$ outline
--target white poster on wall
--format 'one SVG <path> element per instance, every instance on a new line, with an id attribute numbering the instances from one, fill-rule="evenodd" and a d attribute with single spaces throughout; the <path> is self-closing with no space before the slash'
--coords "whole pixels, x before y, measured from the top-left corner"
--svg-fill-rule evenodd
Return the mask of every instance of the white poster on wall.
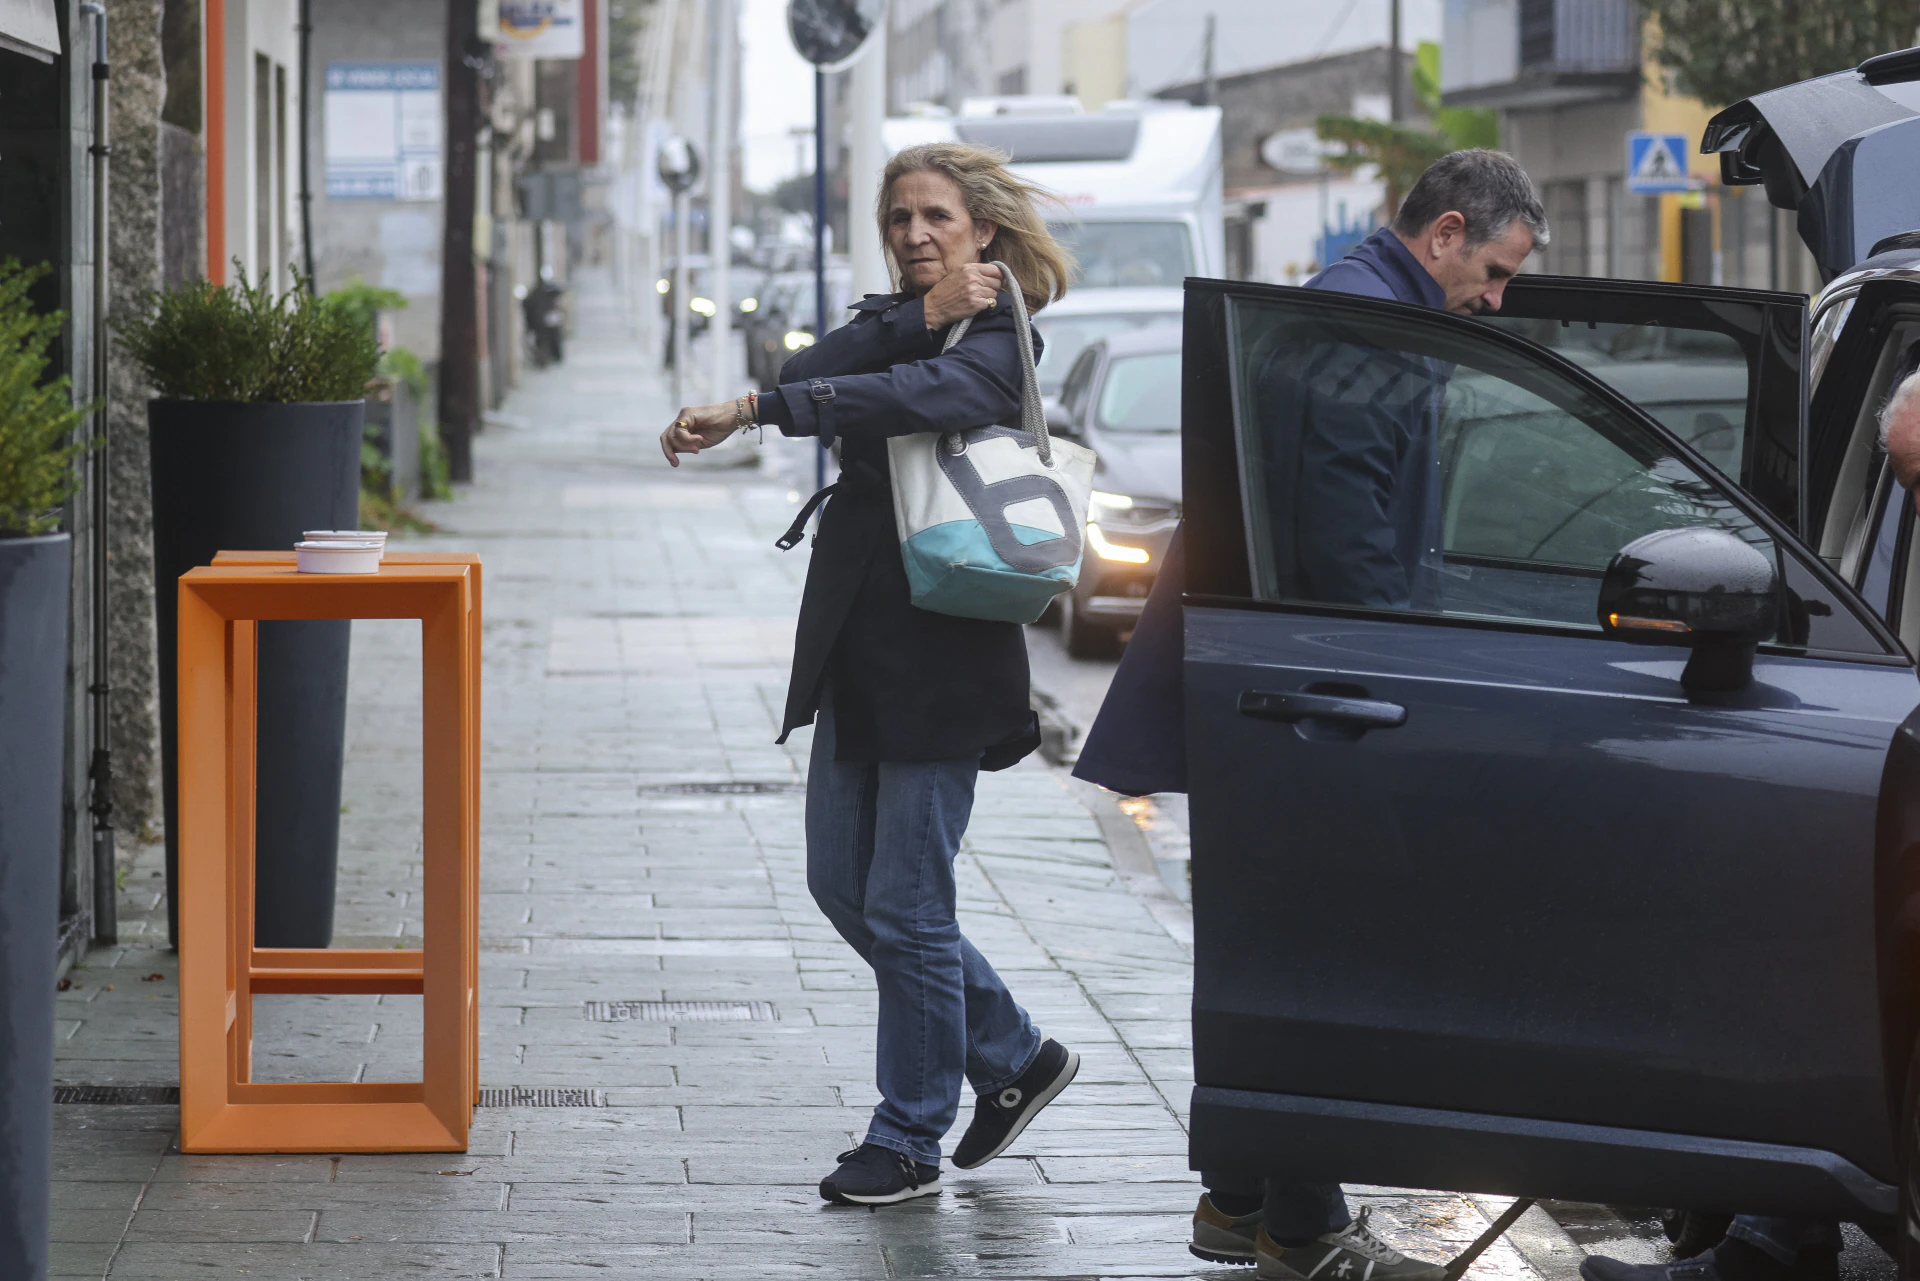
<path id="1" fill-rule="evenodd" d="M 577 59 L 584 55 L 583 0 L 497 0 L 497 54 L 506 58 Z"/>
<path id="2" fill-rule="evenodd" d="M 324 102 L 326 185 L 328 199 L 435 201 L 442 198 L 442 127 L 439 65 L 431 62 L 409 63 L 334 62 L 327 67 Z"/>

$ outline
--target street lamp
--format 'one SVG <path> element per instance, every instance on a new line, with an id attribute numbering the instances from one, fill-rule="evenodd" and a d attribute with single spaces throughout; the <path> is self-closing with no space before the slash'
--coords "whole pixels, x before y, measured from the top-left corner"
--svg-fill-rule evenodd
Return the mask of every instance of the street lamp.
<path id="1" fill-rule="evenodd" d="M 688 358 L 685 313 L 689 296 L 688 272 L 690 207 L 689 193 L 702 171 L 699 153 L 691 141 L 678 134 L 667 137 L 661 144 L 656 159 L 657 175 L 673 195 L 676 248 L 668 346 L 673 371 L 672 390 L 676 408 L 685 403 L 683 392 L 684 368 Z"/>

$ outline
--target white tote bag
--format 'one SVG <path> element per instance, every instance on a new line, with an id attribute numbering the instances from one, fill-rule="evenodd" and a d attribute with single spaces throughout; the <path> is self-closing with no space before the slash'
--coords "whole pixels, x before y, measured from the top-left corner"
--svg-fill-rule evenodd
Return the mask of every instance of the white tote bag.
<path id="1" fill-rule="evenodd" d="M 1079 444 L 1049 437 L 1035 371 L 1030 325 L 1023 297 L 1011 270 L 996 262 L 1012 296 L 1022 368 L 1022 427 L 988 426 L 944 434 L 922 432 L 888 439 L 896 524 L 913 604 L 931 611 L 964 617 L 1023 623 L 1036 622 L 1052 598 L 1073 588 L 1080 570 L 1095 461 L 1093 451 Z M 955 324 L 942 351 L 950 350 L 970 327 L 971 316 Z"/>

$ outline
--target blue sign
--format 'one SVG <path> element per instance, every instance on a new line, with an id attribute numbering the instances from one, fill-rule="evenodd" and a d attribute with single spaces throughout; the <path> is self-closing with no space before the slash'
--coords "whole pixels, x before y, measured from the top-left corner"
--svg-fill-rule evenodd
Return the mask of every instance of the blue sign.
<path id="1" fill-rule="evenodd" d="M 1687 135 L 1636 131 L 1627 133 L 1627 188 L 1635 194 L 1656 194 L 1691 191 L 1699 185 L 1689 174 L 1687 162 L 1689 143 Z"/>

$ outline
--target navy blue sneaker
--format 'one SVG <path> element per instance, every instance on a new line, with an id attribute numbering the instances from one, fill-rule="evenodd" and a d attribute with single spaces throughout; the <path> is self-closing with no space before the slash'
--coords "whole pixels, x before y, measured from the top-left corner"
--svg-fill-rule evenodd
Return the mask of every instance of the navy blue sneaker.
<path id="1" fill-rule="evenodd" d="M 970 1170 L 986 1163 L 1006 1150 L 1040 1111 L 1073 1081 L 1079 1066 L 1079 1056 L 1050 1038 L 1044 1040 L 1031 1065 L 1019 1078 L 1000 1090 L 978 1095 L 974 1119 L 950 1159 L 956 1168 Z"/>
<path id="2" fill-rule="evenodd" d="M 845 1205 L 870 1205 L 895 1203 L 939 1192 L 939 1165 L 918 1162 L 893 1150 L 870 1143 L 864 1143 L 858 1148 L 839 1154 L 839 1168 L 820 1183 L 820 1195 L 828 1202 Z"/>

